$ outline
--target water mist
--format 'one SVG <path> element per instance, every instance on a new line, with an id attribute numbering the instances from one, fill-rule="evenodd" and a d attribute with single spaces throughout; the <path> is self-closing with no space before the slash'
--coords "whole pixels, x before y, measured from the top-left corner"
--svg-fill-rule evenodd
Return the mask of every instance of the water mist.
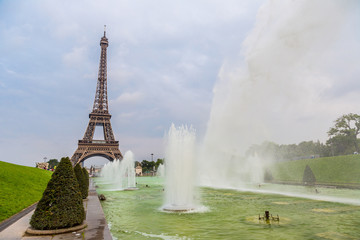
<path id="1" fill-rule="evenodd" d="M 326 103 L 321 97 L 324 92 L 331 87 L 331 78 L 327 74 L 325 63 L 335 41 L 337 33 L 341 28 L 347 6 L 341 1 L 268 1 L 260 8 L 254 28 L 247 37 L 242 45 L 243 61 L 236 64 L 225 63 L 220 70 L 219 79 L 214 88 L 214 94 L 210 117 L 200 157 L 202 165 L 201 180 L 203 185 L 223 187 L 239 187 L 242 182 L 263 182 L 264 167 L 273 160 L 270 155 L 266 158 L 262 156 L 246 156 L 247 149 L 253 144 L 260 144 L 264 141 L 273 141 L 279 143 L 292 143 L 306 140 L 315 134 L 319 136 L 326 134 L 327 130 L 323 123 L 332 119 L 329 114 L 335 114 L 326 110 Z"/>

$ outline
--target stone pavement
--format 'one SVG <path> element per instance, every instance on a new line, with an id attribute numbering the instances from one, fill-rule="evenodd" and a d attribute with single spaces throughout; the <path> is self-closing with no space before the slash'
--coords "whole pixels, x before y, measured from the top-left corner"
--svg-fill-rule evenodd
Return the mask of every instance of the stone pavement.
<path id="1" fill-rule="evenodd" d="M 91 183 L 89 193 L 88 200 L 84 201 L 84 205 L 86 212 L 86 222 L 88 226 L 84 229 L 76 232 L 69 233 L 56 235 L 36 236 L 25 235 L 25 231 L 29 226 L 29 222 L 34 210 L 27 214 L 5 229 L 0 232 L 0 239 L 3 240 L 65 240 L 79 239 L 94 240 L 113 240 L 111 235 L 99 200 L 93 184 Z"/>

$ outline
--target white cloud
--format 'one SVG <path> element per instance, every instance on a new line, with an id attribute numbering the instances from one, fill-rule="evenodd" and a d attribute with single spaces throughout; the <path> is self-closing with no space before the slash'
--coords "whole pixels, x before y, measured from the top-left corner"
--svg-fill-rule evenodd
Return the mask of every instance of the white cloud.
<path id="1" fill-rule="evenodd" d="M 110 101 L 110 104 L 118 105 L 127 104 L 131 104 L 139 102 L 143 97 L 143 95 L 141 92 L 137 91 L 135 92 L 127 92 L 123 93 L 119 96 L 113 101 Z"/>
<path id="2" fill-rule="evenodd" d="M 63 56 L 63 60 L 64 64 L 69 65 L 67 66 L 78 68 L 78 66 L 82 66 L 84 63 L 88 61 L 88 49 L 85 47 L 75 47 L 70 51 L 72 52 L 65 53 Z"/>
<path id="3" fill-rule="evenodd" d="M 86 128 L 88 108 L 92 106 L 96 83 L 100 52 L 99 41 L 103 33 L 103 25 L 107 24 L 107 35 L 109 39 L 108 58 L 108 92 L 114 132 L 122 131 L 130 140 L 133 135 L 144 140 L 138 142 L 134 139 L 128 146 L 135 144 L 137 152 L 150 146 L 157 149 L 164 130 L 172 123 L 194 123 L 195 127 L 205 125 L 211 99 L 211 90 L 223 59 L 236 52 L 245 34 L 250 28 L 260 1 L 180 1 L 170 2 L 162 0 L 157 2 L 132 0 L 115 1 L 40 1 L 0 2 L 0 9 L 5 9 L 0 16 L 0 34 L 5 44 L 0 46 L 2 52 L 1 61 L 6 63 L 7 67 L 17 73 L 10 79 L 8 74 L 5 78 L 5 85 L 34 97 L 14 101 L 11 109 L 4 107 L 4 95 L 0 97 L 0 105 L 4 111 L 4 116 L 12 116 L 17 119 L 23 119 L 29 124 L 35 124 L 31 129 L 34 139 L 43 137 L 44 128 L 36 126 L 36 119 L 30 118 L 20 110 L 30 106 L 40 106 L 43 110 L 38 112 L 37 117 L 55 125 L 60 124 L 82 129 L 65 133 L 73 140 L 74 149 L 68 150 L 70 156 L 75 148 L 78 138 L 82 136 Z M 2 119 L 10 132 L 19 132 L 17 126 L 9 119 Z M 62 133 L 47 136 L 49 142 L 54 142 Z M 11 152 L 0 146 L 3 156 L 13 156 Z M 41 148 L 34 148 L 34 155 L 42 156 Z M 56 112 L 70 116 L 60 120 Z M 13 37 L 19 37 L 11 45 Z M 32 150 L 28 148 L 24 154 Z M 8 35 L 4 29 L 8 29 Z"/>
<path id="4" fill-rule="evenodd" d="M 145 159 L 150 161 L 150 154 L 153 153 L 154 155 L 154 161 L 158 158 L 163 158 L 164 156 L 163 143 L 163 138 L 161 137 L 138 137 L 130 135 L 123 135 L 119 141 L 120 149 L 124 154 L 127 150 L 131 150 L 135 155 L 135 160 L 137 161 L 141 161 Z"/>

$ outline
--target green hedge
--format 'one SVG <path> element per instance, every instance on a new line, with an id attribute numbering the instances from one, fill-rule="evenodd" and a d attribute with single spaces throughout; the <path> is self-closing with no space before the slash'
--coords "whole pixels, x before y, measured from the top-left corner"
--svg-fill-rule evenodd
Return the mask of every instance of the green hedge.
<path id="1" fill-rule="evenodd" d="M 81 224 L 85 218 L 85 214 L 83 205 L 82 198 L 72 165 L 69 158 L 62 158 L 60 163 L 56 169 L 45 190 L 43 196 L 39 202 L 35 211 L 31 218 L 30 224 L 33 228 L 42 230 L 66 228 Z"/>
<path id="2" fill-rule="evenodd" d="M 89 174 L 85 167 L 81 169 L 83 170 L 83 172 L 84 180 L 86 188 L 85 193 L 86 191 L 86 195 L 85 199 L 88 195 L 89 187 Z"/>
<path id="3" fill-rule="evenodd" d="M 82 195 L 82 198 L 85 199 L 87 198 L 87 189 L 85 177 L 81 167 L 80 164 L 77 164 L 74 168 L 75 175 Z"/>

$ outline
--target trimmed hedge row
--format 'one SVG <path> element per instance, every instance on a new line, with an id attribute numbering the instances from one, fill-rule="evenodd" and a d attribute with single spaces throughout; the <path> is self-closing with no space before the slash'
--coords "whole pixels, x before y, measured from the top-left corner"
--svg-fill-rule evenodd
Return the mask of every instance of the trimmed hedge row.
<path id="1" fill-rule="evenodd" d="M 33 228 L 41 230 L 51 230 L 72 227 L 81 224 L 85 218 L 85 213 L 83 205 L 82 196 L 77 179 L 76 179 L 72 165 L 68 157 L 66 158 L 62 158 L 59 164 L 48 183 L 41 199 L 38 204 L 36 209 L 30 220 L 30 224 Z"/>
<path id="2" fill-rule="evenodd" d="M 77 164 L 74 168 L 75 175 L 77 179 L 77 181 L 79 185 L 80 190 L 83 199 L 86 199 L 88 195 L 88 183 L 86 183 L 86 179 L 85 174 L 83 170 L 83 169 L 87 172 L 85 168 L 83 168 L 81 168 L 80 164 Z"/>
<path id="3" fill-rule="evenodd" d="M 86 195 L 85 199 L 88 195 L 89 187 L 89 174 L 87 170 L 85 169 L 87 168 L 82 168 L 83 172 L 83 174 L 85 181 L 86 190 L 85 193 L 86 191 Z"/>

